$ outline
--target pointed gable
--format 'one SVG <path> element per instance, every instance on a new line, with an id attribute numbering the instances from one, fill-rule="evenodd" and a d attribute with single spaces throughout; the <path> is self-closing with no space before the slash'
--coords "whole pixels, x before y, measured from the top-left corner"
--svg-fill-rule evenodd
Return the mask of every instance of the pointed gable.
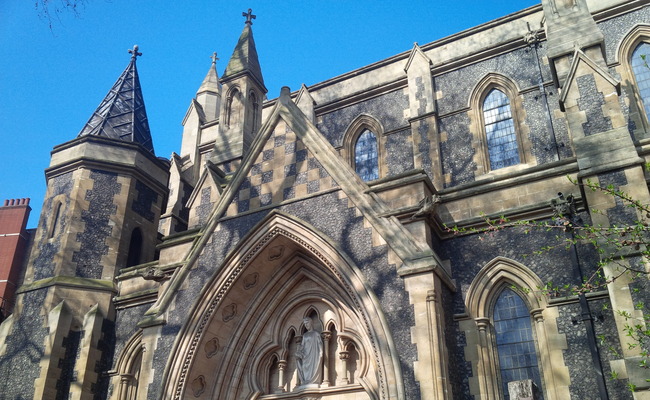
<path id="1" fill-rule="evenodd" d="M 330 175 L 320 162 L 284 120 L 280 119 L 257 156 L 229 207 L 226 215 L 231 216 L 244 212 L 251 211 L 283 202 L 310 196 L 314 194 L 338 187 L 337 183 Z"/>
<path id="2" fill-rule="evenodd" d="M 576 49 L 574 53 L 573 61 L 568 74 L 563 84 L 562 90 L 559 101 L 561 111 L 565 112 L 567 108 L 577 104 L 577 100 L 580 96 L 578 86 L 578 78 L 587 75 L 591 75 L 600 77 L 603 83 L 607 84 L 611 87 L 611 91 L 620 96 L 621 90 L 620 81 L 613 77 L 609 72 L 586 55 L 583 51 Z"/>
<path id="3" fill-rule="evenodd" d="M 244 74 L 248 74 L 266 91 L 264 83 L 254 40 L 251 26 L 246 24 L 230 59 L 221 80 L 227 80 Z"/>
<path id="4" fill-rule="evenodd" d="M 137 46 L 133 49 L 133 55 L 130 62 L 78 135 L 78 137 L 89 135 L 102 136 L 123 141 L 139 143 L 150 152 L 154 152 L 152 140 L 136 65 Z"/>

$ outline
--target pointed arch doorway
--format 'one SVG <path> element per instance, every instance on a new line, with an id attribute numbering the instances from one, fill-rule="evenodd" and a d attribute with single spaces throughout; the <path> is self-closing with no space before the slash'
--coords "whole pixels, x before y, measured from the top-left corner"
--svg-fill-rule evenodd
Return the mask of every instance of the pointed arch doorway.
<path id="1" fill-rule="evenodd" d="M 360 272 L 343 252 L 310 227 L 284 214 L 275 212 L 265 219 L 240 245 L 206 284 L 172 351 L 165 374 L 165 398 L 182 399 L 301 399 L 307 397 L 346 399 L 403 399 L 402 381 L 397 354 L 386 321 L 375 297 L 365 284 Z M 300 356 L 307 352 L 308 336 L 321 343 L 318 357 L 309 361 Z M 317 376 L 305 379 L 305 363 L 312 363 Z"/>

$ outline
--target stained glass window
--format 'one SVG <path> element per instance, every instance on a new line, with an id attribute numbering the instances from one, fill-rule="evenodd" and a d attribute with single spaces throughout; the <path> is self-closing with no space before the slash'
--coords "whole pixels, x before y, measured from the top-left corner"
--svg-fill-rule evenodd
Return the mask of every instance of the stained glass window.
<path id="1" fill-rule="evenodd" d="M 355 170 L 362 180 L 367 181 L 374 180 L 379 178 L 378 158 L 378 150 L 377 139 L 374 133 L 366 129 L 362 133 L 357 140 L 355 147 Z"/>
<path id="2" fill-rule="evenodd" d="M 515 130 L 514 123 L 512 116 L 509 98 L 501 91 L 497 89 L 492 89 L 486 98 L 483 104 L 483 111 L 488 150 L 490 162 L 490 168 L 494 170 L 518 164 L 520 163 L 519 152 Z"/>
<path id="3" fill-rule="evenodd" d="M 631 64 L 636 80 L 638 90 L 646 112 L 646 116 L 650 117 L 650 69 L 645 61 L 650 61 L 650 43 L 642 43 L 637 46 L 632 55 Z"/>
<path id="4" fill-rule="evenodd" d="M 537 385 L 541 393 L 541 380 L 529 311 L 521 298 L 513 291 L 509 289 L 504 289 L 497 299 L 494 309 L 494 324 L 496 335 L 496 340 L 504 398 L 509 400 L 508 389 L 508 382 L 521 380 L 530 379 Z"/>

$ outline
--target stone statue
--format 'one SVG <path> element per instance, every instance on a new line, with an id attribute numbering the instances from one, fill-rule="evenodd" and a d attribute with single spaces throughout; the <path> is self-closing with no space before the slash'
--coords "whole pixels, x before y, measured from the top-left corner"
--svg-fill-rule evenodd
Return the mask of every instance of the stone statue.
<path id="1" fill-rule="evenodd" d="M 323 356 L 323 343 L 320 333 L 316 332 L 313 327 L 313 322 L 311 318 L 305 317 L 303 322 L 307 330 L 302 337 L 302 343 L 298 345 L 296 353 L 298 373 L 300 381 L 300 387 L 318 387 L 321 379 L 321 367 Z"/>

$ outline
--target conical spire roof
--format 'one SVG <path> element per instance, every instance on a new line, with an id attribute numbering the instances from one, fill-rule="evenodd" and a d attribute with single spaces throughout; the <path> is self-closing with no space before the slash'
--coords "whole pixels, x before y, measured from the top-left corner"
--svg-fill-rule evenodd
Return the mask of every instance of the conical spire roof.
<path id="1" fill-rule="evenodd" d="M 212 64 L 201 85 L 197 92 L 197 93 L 208 92 L 212 92 L 219 93 L 219 81 L 216 69 L 217 53 L 215 52 L 212 57 Z"/>
<path id="2" fill-rule="evenodd" d="M 132 56 L 129 64 L 92 115 L 78 136 L 91 135 L 101 136 L 125 141 L 138 143 L 151 152 L 154 152 L 152 140 L 136 65 L 136 57 L 142 54 L 138 52 L 138 47 L 134 46 L 134 50 L 129 50 Z"/>
<path id="3" fill-rule="evenodd" d="M 266 91 L 259 62 L 253 35 L 251 17 L 254 18 L 256 16 L 251 15 L 249 10 L 249 14 L 243 31 L 235 48 L 221 80 L 226 80 L 247 73 L 253 77 L 260 85 Z"/>

